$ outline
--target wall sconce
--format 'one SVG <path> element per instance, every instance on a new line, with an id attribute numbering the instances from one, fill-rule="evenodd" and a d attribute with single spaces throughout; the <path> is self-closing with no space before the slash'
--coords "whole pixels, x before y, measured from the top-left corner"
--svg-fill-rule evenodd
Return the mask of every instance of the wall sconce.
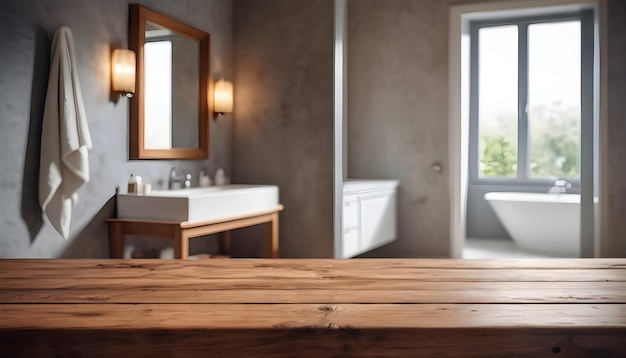
<path id="1" fill-rule="evenodd" d="M 134 51 L 125 49 L 115 49 L 112 54 L 111 64 L 112 68 L 112 91 L 120 92 L 126 97 L 131 98 L 135 92 L 135 79 L 136 57 Z"/>
<path id="2" fill-rule="evenodd" d="M 232 82 L 227 81 L 223 80 L 217 80 L 214 85 L 214 121 L 218 118 L 220 114 L 231 113 L 233 110 L 233 86 Z"/>

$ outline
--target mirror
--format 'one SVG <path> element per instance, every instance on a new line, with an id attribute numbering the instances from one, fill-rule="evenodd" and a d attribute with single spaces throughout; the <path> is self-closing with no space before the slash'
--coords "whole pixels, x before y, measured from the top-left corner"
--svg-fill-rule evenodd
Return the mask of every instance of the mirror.
<path id="1" fill-rule="evenodd" d="M 131 100 L 130 110 L 129 151 L 130 159 L 188 159 L 208 157 L 208 122 L 209 54 L 210 38 L 208 33 L 137 4 L 130 4 L 129 48 L 136 52 L 137 63 L 136 74 L 136 94 Z"/>

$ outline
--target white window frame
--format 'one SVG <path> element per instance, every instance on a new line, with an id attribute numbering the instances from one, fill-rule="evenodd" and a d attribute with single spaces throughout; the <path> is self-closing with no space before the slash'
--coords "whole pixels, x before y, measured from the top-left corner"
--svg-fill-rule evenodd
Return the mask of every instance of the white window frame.
<path id="1" fill-rule="evenodd" d="M 581 21 L 581 136 L 579 161 L 578 165 L 579 169 L 583 167 L 582 161 L 593 155 L 593 149 L 588 156 L 584 147 L 585 137 L 593 134 L 593 97 L 594 17 L 593 9 L 584 9 L 579 11 L 565 13 L 561 12 L 552 14 L 473 21 L 470 22 L 470 63 L 469 114 L 468 173 L 469 185 L 512 186 L 518 186 L 522 185 L 536 187 L 538 191 L 544 191 L 555 183 L 553 178 L 532 178 L 530 174 L 528 119 L 526 109 L 528 101 L 528 26 L 532 24 L 569 21 Z M 514 25 L 518 27 L 518 109 L 517 172 L 515 177 L 479 177 L 479 92 L 479 76 L 478 33 L 481 28 Z M 575 191 L 580 185 L 580 173 L 578 177 L 565 177 L 573 184 Z"/>

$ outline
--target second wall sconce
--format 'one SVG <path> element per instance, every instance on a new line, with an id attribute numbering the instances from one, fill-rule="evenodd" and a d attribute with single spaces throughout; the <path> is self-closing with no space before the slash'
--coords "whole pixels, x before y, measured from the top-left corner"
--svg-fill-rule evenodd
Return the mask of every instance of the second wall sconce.
<path id="1" fill-rule="evenodd" d="M 231 113 L 233 110 L 233 86 L 232 82 L 227 81 L 223 80 L 217 80 L 214 85 L 214 120 L 216 120 L 220 114 Z"/>
<path id="2" fill-rule="evenodd" d="M 112 74 L 112 91 L 120 92 L 127 97 L 132 97 L 135 92 L 135 79 L 136 57 L 134 51 L 125 49 L 117 49 L 113 51 L 111 60 Z"/>

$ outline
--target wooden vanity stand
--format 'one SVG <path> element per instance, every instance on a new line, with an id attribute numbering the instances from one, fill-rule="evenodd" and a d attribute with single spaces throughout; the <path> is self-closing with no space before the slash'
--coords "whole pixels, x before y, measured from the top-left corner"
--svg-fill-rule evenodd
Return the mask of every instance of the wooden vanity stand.
<path id="1" fill-rule="evenodd" d="M 266 238 L 267 258 L 277 258 L 279 251 L 279 233 L 278 229 L 279 221 L 279 212 L 284 208 L 281 204 L 266 210 L 247 213 L 246 214 L 205 221 L 166 222 L 162 221 L 126 219 L 115 218 L 107 220 L 110 227 L 110 245 L 112 258 L 123 258 L 124 250 L 124 235 L 131 235 L 169 238 L 174 240 L 174 258 L 185 259 L 189 257 L 189 239 L 216 233 L 225 233 L 220 238 L 220 250 L 229 251 L 230 241 L 229 231 L 235 229 L 261 224 L 267 224 Z"/>

